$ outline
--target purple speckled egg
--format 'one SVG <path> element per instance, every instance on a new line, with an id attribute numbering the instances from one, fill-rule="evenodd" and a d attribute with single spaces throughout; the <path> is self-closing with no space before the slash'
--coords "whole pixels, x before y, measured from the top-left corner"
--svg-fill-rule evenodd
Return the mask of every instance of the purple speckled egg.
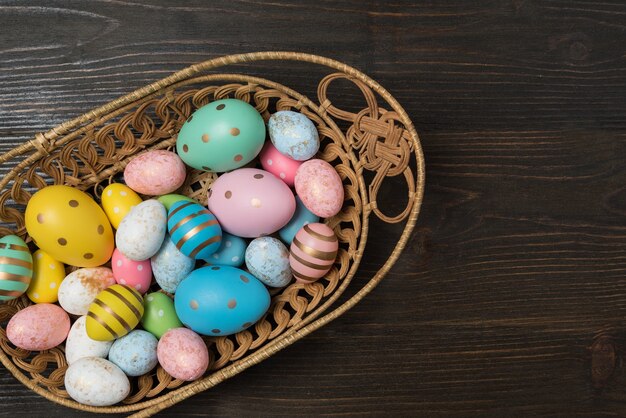
<path id="1" fill-rule="evenodd" d="M 319 159 L 313 159 L 303 163 L 298 169 L 295 176 L 295 189 L 297 194 L 306 208 L 319 217 L 327 218 L 336 215 L 341 209 L 344 198 L 344 192 L 341 178 L 333 167 L 328 163 Z"/>
<path id="2" fill-rule="evenodd" d="M 179 188 L 184 183 L 186 175 L 186 170 L 185 165 L 178 155 L 173 152 L 162 150 L 157 150 L 144 153 L 134 158 L 129 162 L 124 171 L 124 179 L 128 187 L 139 193 L 152 196 L 167 194 L 172 192 Z"/>
<path id="3" fill-rule="evenodd" d="M 267 171 L 251 168 L 242 168 L 222 175 L 212 184 L 208 200 L 208 208 L 216 217 L 222 229 L 233 235 L 246 238 L 254 238 L 274 233 L 288 223 L 295 211 L 296 205 L 294 195 L 287 185 L 277 177 Z"/>
<path id="4" fill-rule="evenodd" d="M 207 347 L 201 337 L 190 329 L 184 328 L 174 328 L 166 332 L 161 338 L 158 343 L 157 350 L 157 355 L 158 361 L 165 371 L 175 378 L 185 381 L 192 381 L 201 377 L 208 368 L 209 359 Z"/>
<path id="5" fill-rule="evenodd" d="M 25 350 L 36 351 L 51 349 L 62 343 L 66 338 L 70 329 L 70 320 L 68 315 L 63 309 L 56 305 L 52 304 L 43 303 L 30 306 L 18 312 L 12 317 L 7 326 L 6 331 L 8 339 L 16 346 Z"/>

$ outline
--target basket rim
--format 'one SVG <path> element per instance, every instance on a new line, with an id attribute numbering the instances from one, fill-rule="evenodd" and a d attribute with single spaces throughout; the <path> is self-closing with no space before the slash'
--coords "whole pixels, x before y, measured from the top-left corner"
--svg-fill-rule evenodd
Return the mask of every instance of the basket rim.
<path id="1" fill-rule="evenodd" d="M 71 120 L 61 124 L 0 156 L 0 164 L 18 155 L 37 149 L 36 153 L 42 153 L 57 138 L 89 121 L 97 120 L 102 115 L 158 92 L 172 85 L 192 78 L 206 71 L 223 66 L 263 60 L 290 60 L 322 65 L 339 71 L 364 83 L 386 101 L 398 115 L 405 128 L 410 134 L 414 155 L 417 162 L 415 192 L 408 195 L 411 209 L 404 228 L 398 242 L 383 265 L 365 285 L 345 302 L 320 317 L 296 327 L 290 333 L 286 332 L 265 344 L 255 352 L 240 359 L 202 379 L 192 382 L 153 399 L 132 404 L 103 407 L 93 407 L 60 397 L 41 387 L 28 378 L 13 364 L 4 351 L 0 350 L 0 360 L 18 380 L 31 390 L 56 403 L 72 408 L 91 412 L 110 413 L 140 411 L 133 416 L 142 417 L 151 415 L 221 382 L 256 364 L 345 313 L 363 298 L 380 282 L 395 263 L 413 231 L 422 204 L 425 180 L 425 164 L 422 149 L 417 132 L 406 112 L 394 97 L 375 81 L 360 71 L 339 61 L 315 55 L 298 52 L 267 51 L 243 54 L 229 55 L 195 64 L 108 103 Z M 374 207 L 369 204 L 363 206 L 363 243 L 367 240 L 368 218 Z M 359 181 L 363 183 L 363 177 L 359 175 Z"/>

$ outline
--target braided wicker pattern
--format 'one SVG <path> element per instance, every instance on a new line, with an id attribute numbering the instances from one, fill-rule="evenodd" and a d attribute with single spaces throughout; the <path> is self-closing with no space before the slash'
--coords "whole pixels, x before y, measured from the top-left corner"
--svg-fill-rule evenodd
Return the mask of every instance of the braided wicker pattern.
<path id="1" fill-rule="evenodd" d="M 31 389 L 61 404 L 84 410 L 102 412 L 128 412 L 144 409 L 139 415 L 147 416 L 211 386 L 258 362 L 339 315 L 370 291 L 393 263 L 403 246 L 417 216 L 423 185 L 423 161 L 414 129 L 399 105 L 390 111 L 379 105 L 376 92 L 384 98 L 388 94 L 377 85 L 356 77 L 361 74 L 346 66 L 345 70 L 328 75 L 318 84 L 318 104 L 290 89 L 275 82 L 245 75 L 219 74 L 191 77 L 202 70 L 228 63 L 208 61 L 205 68 L 190 68 L 93 111 L 44 134 L 0 157 L 0 163 L 16 165 L 0 183 L 0 235 L 15 233 L 27 239 L 22 212 L 32 193 L 50 184 L 67 184 L 86 191 L 99 200 L 101 189 L 118 180 L 129 159 L 146 150 L 174 149 L 177 131 L 194 110 L 212 101 L 224 98 L 236 98 L 251 103 L 266 120 L 277 110 L 296 110 L 308 116 L 316 125 L 322 141 L 319 156 L 333 165 L 344 182 L 345 200 L 341 213 L 325 221 L 338 235 L 340 246 L 335 265 L 321 281 L 310 284 L 294 284 L 272 291 L 272 303 L 266 315 L 252 327 L 233 336 L 204 338 L 209 350 L 209 370 L 203 379 L 190 383 L 173 379 L 160 366 L 150 374 L 133 379 L 131 393 L 121 406 L 97 408 L 78 404 L 70 399 L 63 386 L 66 364 L 63 346 L 40 353 L 31 353 L 12 346 L 7 340 L 4 329 L 8 320 L 14 313 L 31 303 L 25 296 L 0 306 L 0 360 L 19 379 Z M 367 218 L 372 212 L 385 222 L 394 223 L 408 219 L 403 236 L 383 269 L 340 308 L 320 317 L 348 288 L 361 259 L 367 238 Z M 376 198 L 386 177 L 404 175 L 409 196 L 407 207 L 399 214 L 389 217 L 379 209 Z M 356 114 L 333 107 L 327 93 L 333 81 L 342 78 L 350 80 L 360 89 L 368 106 Z M 204 203 L 216 174 L 189 169 L 187 180 L 178 192 Z M 325 64 L 337 69 L 342 64 L 318 57 L 289 53 L 259 53 L 224 58 L 237 62 L 276 57 L 268 54 L 288 54 L 281 57 Z M 373 171 L 374 177 L 367 188 L 363 177 L 363 170 Z M 343 131 L 337 126 L 346 122 L 350 127 Z"/>

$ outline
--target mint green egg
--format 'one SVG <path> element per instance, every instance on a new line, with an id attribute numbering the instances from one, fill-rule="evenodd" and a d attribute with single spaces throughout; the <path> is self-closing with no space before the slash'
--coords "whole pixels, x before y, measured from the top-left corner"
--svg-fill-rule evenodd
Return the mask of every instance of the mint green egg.
<path id="1" fill-rule="evenodd" d="M 197 203 L 195 200 L 186 196 L 178 194 L 166 194 L 168 195 L 163 195 L 157 198 L 157 200 L 163 204 L 168 211 L 173 204 L 180 200 L 193 202 Z"/>
<path id="2" fill-rule="evenodd" d="M 15 235 L 8 235 L 0 238 L 0 301 L 4 301 L 14 299 L 20 296 L 27 290 L 33 275 L 33 262 L 31 253 L 25 242 L 19 237 Z"/>
<path id="3" fill-rule="evenodd" d="M 178 154 L 187 165 L 200 170 L 219 172 L 229 171 L 243 166 L 251 161 L 259 154 L 265 141 L 266 131 L 264 120 L 254 107 L 246 102 L 235 99 L 224 99 L 212 102 L 198 109 L 189 117 L 180 130 L 176 145 Z"/>
<path id="4" fill-rule="evenodd" d="M 147 295 L 144 299 L 144 313 L 141 319 L 141 322 L 144 329 L 152 334 L 158 339 L 169 330 L 174 328 L 183 327 L 175 311 L 174 301 L 168 296 L 159 292 L 154 292 Z"/>

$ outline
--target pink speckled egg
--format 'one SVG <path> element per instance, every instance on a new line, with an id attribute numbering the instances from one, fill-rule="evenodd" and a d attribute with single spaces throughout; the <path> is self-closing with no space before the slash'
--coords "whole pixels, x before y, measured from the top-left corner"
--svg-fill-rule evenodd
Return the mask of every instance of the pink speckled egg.
<path id="1" fill-rule="evenodd" d="M 266 171 L 252 168 L 242 168 L 222 175 L 213 184 L 209 192 L 208 205 L 209 210 L 215 215 L 222 229 L 231 234 L 241 237 L 252 238 L 272 234 L 288 223 L 295 211 L 296 205 L 294 195 L 287 185 L 274 175 Z"/>
<path id="2" fill-rule="evenodd" d="M 307 209 L 317 216 L 325 218 L 336 215 L 341 209 L 344 198 L 344 192 L 341 178 L 333 167 L 328 163 L 319 159 L 313 159 L 303 163 L 297 170 L 295 178 L 295 189 L 297 194 L 300 198 Z"/>
<path id="3" fill-rule="evenodd" d="M 171 193 L 180 187 L 184 183 L 186 175 L 186 170 L 185 165 L 178 155 L 173 152 L 162 150 L 157 150 L 144 153 L 134 158 L 129 162 L 124 171 L 124 179 L 127 186 L 139 193 L 147 195 L 161 195 Z"/>
<path id="4" fill-rule="evenodd" d="M 333 231 L 327 225 L 320 223 L 314 223 L 305 225 L 298 231 L 291 244 L 289 261 L 294 276 L 299 283 L 310 283 L 318 280 L 328 272 L 334 263 L 338 250 L 338 240 Z"/>
<path id="5" fill-rule="evenodd" d="M 190 329 L 184 328 L 174 328 L 166 332 L 161 338 L 158 343 L 157 350 L 157 357 L 160 364 L 166 372 L 175 378 L 187 381 L 195 380 L 202 376 L 208 367 L 209 360 L 207 347 L 201 337 Z"/>
<path id="6" fill-rule="evenodd" d="M 52 304 L 43 303 L 29 306 L 15 314 L 10 320 L 6 329 L 6 333 L 9 340 L 16 346 L 23 349 L 31 351 L 39 351 L 53 348 L 62 343 L 66 338 L 70 329 L 70 320 L 68 315 L 63 309 L 56 305 Z"/>
<path id="7" fill-rule="evenodd" d="M 267 171 L 282 179 L 287 185 L 292 186 L 294 185 L 294 181 L 297 169 L 301 166 L 302 162 L 294 160 L 284 155 L 277 150 L 272 143 L 268 141 L 263 148 L 259 156 L 262 167 Z"/>
<path id="8" fill-rule="evenodd" d="M 115 280 L 118 284 L 128 285 L 134 288 L 142 294 L 146 293 L 151 283 L 152 276 L 152 272 L 150 259 L 142 261 L 137 261 L 129 259 L 116 248 L 113 253 L 112 260 L 112 269 Z"/>

